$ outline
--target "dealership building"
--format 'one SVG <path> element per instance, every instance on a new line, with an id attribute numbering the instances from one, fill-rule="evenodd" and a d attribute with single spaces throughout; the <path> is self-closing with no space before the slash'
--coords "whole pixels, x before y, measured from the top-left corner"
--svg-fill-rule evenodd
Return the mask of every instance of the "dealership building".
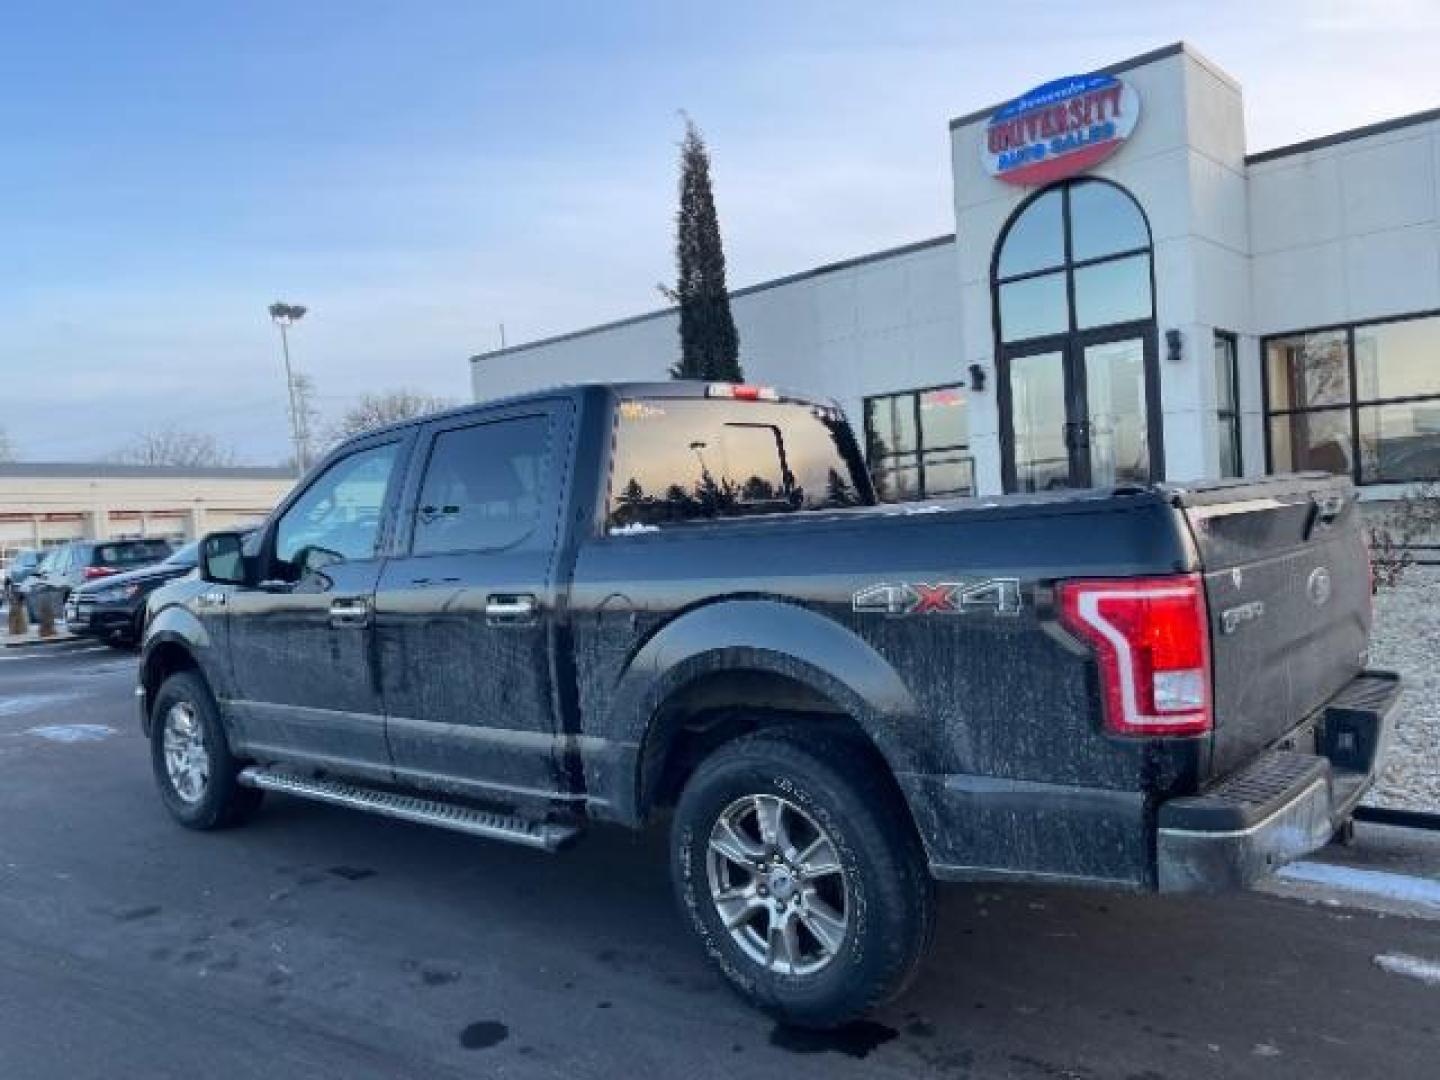
<path id="1" fill-rule="evenodd" d="M 1279 148 L 1248 150 L 1240 84 L 1188 45 L 1176 44 L 1085 75 L 1054 79 L 1015 99 L 955 118 L 949 126 L 956 231 L 737 290 L 732 295 L 744 369 L 750 381 L 833 397 L 863 426 L 870 464 L 886 496 L 899 499 L 1321 469 L 1349 475 L 1376 497 L 1416 479 L 1440 477 L 1440 108 Z M 482 399 L 559 383 L 662 378 L 678 353 L 677 315 L 672 308 L 472 357 L 473 392 Z"/>

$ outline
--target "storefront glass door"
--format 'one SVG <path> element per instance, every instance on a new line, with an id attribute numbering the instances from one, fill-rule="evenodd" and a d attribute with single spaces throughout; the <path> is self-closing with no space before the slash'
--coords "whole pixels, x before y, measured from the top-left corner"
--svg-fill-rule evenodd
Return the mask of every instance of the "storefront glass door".
<path id="1" fill-rule="evenodd" d="M 1002 359 L 1008 420 L 1007 489 L 1017 491 L 1039 491 L 1073 487 L 1108 486 L 1147 482 L 1152 474 L 1152 422 L 1146 374 L 1148 337 L 1145 333 L 1111 333 L 1104 335 L 1078 335 L 1035 351 L 1015 350 Z"/>

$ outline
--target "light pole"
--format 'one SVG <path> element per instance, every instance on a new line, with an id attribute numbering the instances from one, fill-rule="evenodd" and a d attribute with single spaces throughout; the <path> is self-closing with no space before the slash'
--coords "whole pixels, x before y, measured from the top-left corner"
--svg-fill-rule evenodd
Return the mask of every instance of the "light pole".
<path id="1" fill-rule="evenodd" d="M 303 474 L 309 462 L 308 432 L 305 428 L 305 422 L 299 411 L 295 388 L 295 380 L 288 347 L 288 330 L 306 314 L 307 309 L 302 305 L 293 305 L 278 301 L 269 306 L 270 317 L 279 329 L 281 338 L 292 432 L 292 439 L 294 444 L 297 475 Z"/>

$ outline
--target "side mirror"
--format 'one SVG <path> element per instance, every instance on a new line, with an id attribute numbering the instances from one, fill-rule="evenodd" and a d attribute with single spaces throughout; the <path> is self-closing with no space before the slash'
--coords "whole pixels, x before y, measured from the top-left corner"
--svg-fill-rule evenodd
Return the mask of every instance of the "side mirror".
<path id="1" fill-rule="evenodd" d="M 199 555 L 200 576 L 205 582 L 239 585 L 246 585 L 246 568 L 243 550 L 244 537 L 239 532 L 220 532 L 207 535 L 200 544 Z"/>

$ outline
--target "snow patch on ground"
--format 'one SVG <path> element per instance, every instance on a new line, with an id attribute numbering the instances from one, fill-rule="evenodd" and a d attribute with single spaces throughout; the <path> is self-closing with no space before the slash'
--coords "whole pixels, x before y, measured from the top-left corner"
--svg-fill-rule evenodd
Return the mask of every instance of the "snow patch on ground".
<path id="1" fill-rule="evenodd" d="M 1275 876 L 1284 881 L 1321 886 L 1352 894 L 1375 897 L 1433 910 L 1440 915 L 1440 881 L 1414 876 L 1362 869 L 1339 865 L 1302 861 L 1285 866 L 1276 871 Z"/>
<path id="2" fill-rule="evenodd" d="M 81 696 L 77 691 L 23 694 L 0 698 L 0 717 L 21 715 L 25 713 L 37 711 L 57 703 L 75 699 Z"/>
<path id="3" fill-rule="evenodd" d="M 115 729 L 106 725 L 83 724 L 47 725 L 29 728 L 24 733 L 57 742 L 66 743 L 73 743 L 103 740 L 118 733 Z"/>
<path id="4" fill-rule="evenodd" d="M 1372 667 L 1399 671 L 1405 679 L 1397 726 L 1382 775 L 1367 801 L 1375 805 L 1440 812 L 1440 567 L 1411 567 L 1397 589 L 1383 590 L 1376 597 L 1370 659 Z"/>
<path id="5" fill-rule="evenodd" d="M 1415 978 L 1429 985 L 1440 986 L 1440 962 L 1397 953 L 1377 955 L 1373 960 L 1381 969 L 1389 973 L 1402 975 Z"/>

